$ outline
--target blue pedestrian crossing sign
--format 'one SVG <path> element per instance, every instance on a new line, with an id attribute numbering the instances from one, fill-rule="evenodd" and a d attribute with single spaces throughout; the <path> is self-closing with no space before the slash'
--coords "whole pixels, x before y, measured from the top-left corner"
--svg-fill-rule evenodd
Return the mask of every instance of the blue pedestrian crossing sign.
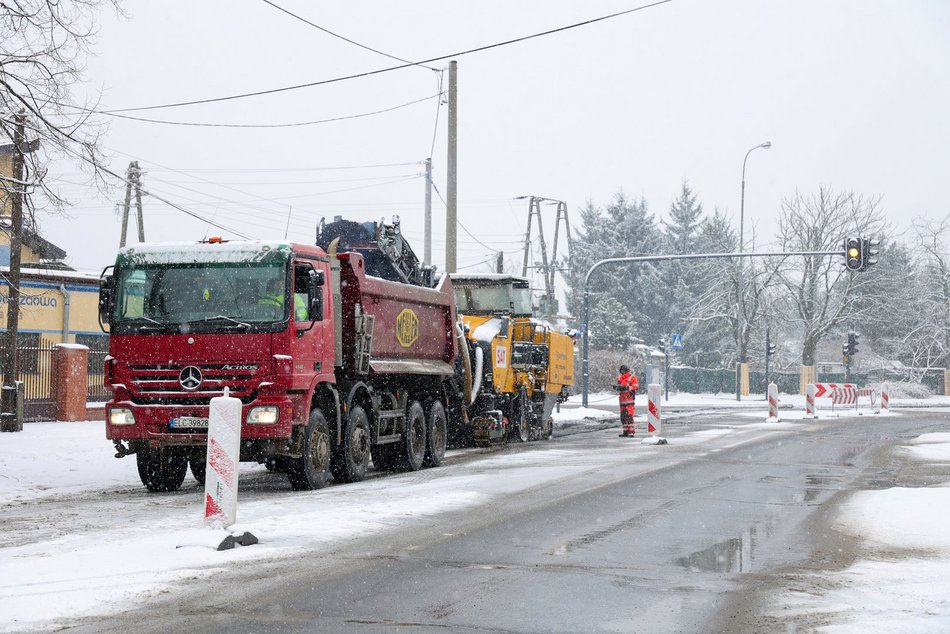
<path id="1" fill-rule="evenodd" d="M 674 350 L 682 350 L 684 346 L 683 345 L 683 337 L 681 334 L 677 334 L 673 333 L 672 336 L 671 348 Z"/>

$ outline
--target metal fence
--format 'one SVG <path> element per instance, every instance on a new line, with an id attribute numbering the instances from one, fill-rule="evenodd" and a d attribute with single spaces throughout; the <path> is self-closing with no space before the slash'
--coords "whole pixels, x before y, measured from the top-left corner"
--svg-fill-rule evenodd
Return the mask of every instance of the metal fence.
<path id="1" fill-rule="evenodd" d="M 24 390 L 24 420 L 29 421 L 48 420 L 53 417 L 55 405 L 51 388 L 53 344 L 41 342 L 35 345 L 28 345 L 18 346 L 20 371 L 19 380 L 23 382 Z"/>
<path id="2" fill-rule="evenodd" d="M 103 402 L 108 401 L 111 396 L 111 392 L 104 385 L 104 362 L 105 358 L 108 354 L 107 350 L 96 350 L 90 349 L 88 355 L 88 376 L 87 399 L 90 402 Z"/>

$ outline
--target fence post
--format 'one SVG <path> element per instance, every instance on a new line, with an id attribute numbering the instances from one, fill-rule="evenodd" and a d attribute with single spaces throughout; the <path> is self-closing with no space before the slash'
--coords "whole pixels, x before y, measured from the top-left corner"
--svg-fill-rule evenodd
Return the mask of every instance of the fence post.
<path id="1" fill-rule="evenodd" d="M 88 384 L 88 347 L 80 344 L 66 344 L 60 343 L 54 345 L 52 354 L 51 387 L 51 396 L 54 401 L 54 419 L 58 421 L 74 422 L 87 420 L 86 407 Z"/>

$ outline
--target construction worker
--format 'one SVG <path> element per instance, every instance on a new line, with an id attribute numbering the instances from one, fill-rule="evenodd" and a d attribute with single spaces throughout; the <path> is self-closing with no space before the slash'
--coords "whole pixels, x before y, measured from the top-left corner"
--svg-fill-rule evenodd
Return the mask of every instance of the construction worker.
<path id="1" fill-rule="evenodd" d="M 631 372 L 629 367 L 625 365 L 621 365 L 619 369 L 620 374 L 617 379 L 617 383 L 613 388 L 619 392 L 619 401 L 621 421 L 623 430 L 620 437 L 633 437 L 635 434 L 634 413 L 635 405 L 635 393 L 639 386 L 637 376 Z"/>

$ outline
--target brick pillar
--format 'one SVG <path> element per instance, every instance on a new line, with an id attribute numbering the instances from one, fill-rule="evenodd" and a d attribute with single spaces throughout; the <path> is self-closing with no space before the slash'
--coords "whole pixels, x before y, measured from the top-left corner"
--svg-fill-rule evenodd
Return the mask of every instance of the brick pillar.
<path id="1" fill-rule="evenodd" d="M 56 420 L 70 422 L 87 420 L 86 406 L 88 385 L 88 346 L 73 344 L 55 344 L 53 354 L 51 385 L 52 397 L 55 403 L 54 414 Z"/>

